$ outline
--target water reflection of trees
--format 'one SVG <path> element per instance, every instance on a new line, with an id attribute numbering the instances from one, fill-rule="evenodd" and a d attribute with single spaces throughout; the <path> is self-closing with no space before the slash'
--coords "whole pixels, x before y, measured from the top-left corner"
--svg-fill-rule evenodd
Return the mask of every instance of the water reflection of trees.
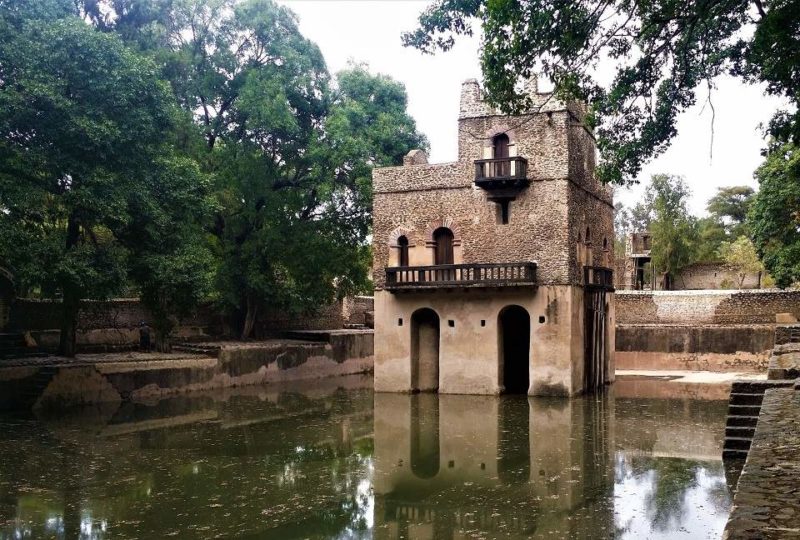
<path id="1" fill-rule="evenodd" d="M 180 538 L 237 537 L 266 534 L 276 538 L 358 538 L 366 535 L 372 520 L 371 472 L 373 467 L 372 395 L 369 390 L 341 393 L 316 390 L 313 394 L 277 394 L 271 397 L 241 397 L 189 400 L 178 398 L 153 406 L 127 405 L 110 419 L 67 422 L 31 419 L 0 424 L 4 436 L 0 443 L 0 537 L 104 538 L 109 537 L 162 538 L 177 534 Z"/>

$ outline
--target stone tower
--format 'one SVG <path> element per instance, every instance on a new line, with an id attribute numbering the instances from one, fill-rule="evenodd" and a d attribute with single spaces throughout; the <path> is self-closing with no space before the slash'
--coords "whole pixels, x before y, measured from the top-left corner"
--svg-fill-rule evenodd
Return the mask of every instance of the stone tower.
<path id="1" fill-rule="evenodd" d="M 610 190 L 594 178 L 596 150 L 593 135 L 583 124 L 584 107 L 578 103 L 561 103 L 550 94 L 539 93 L 534 79 L 525 85 L 533 106 L 521 116 L 502 115 L 483 100 L 477 80 L 463 82 L 460 104 L 458 161 L 431 165 L 421 150 L 410 151 L 402 166 L 374 170 L 375 391 L 432 391 L 467 394 L 526 393 L 534 395 L 573 395 L 613 381 L 613 204 Z"/>

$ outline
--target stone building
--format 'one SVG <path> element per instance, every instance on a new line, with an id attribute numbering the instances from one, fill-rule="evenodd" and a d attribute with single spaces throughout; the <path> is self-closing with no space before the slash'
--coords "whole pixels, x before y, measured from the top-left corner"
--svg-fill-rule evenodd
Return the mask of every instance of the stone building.
<path id="1" fill-rule="evenodd" d="M 443 393 L 488 394 L 515 392 L 537 395 L 573 395 L 613 380 L 614 322 L 612 276 L 613 206 L 611 192 L 594 178 L 595 146 L 593 135 L 583 124 L 584 107 L 577 103 L 562 103 L 550 94 L 539 93 L 534 79 L 525 86 L 533 104 L 529 112 L 516 116 L 504 116 L 483 101 L 477 80 L 467 80 L 462 87 L 458 124 L 459 142 L 457 162 L 428 165 L 426 154 L 418 149 L 407 154 L 403 166 L 375 169 L 374 178 L 375 390 L 380 391 L 437 391 Z"/>
<path id="2" fill-rule="evenodd" d="M 633 232 L 626 237 L 625 257 L 617 261 L 617 270 L 615 282 L 616 289 L 627 290 L 696 290 L 719 289 L 760 289 L 762 282 L 762 272 L 743 272 L 739 269 L 720 262 L 694 263 L 685 267 L 675 276 L 668 276 L 662 273 L 654 274 L 652 270 L 651 237 L 650 232 Z"/>
<path id="3" fill-rule="evenodd" d="M 626 238 L 623 271 L 618 277 L 617 287 L 621 289 L 634 290 L 638 290 L 653 289 L 654 283 L 651 268 L 651 236 L 649 232 L 635 232 L 629 234 Z"/>

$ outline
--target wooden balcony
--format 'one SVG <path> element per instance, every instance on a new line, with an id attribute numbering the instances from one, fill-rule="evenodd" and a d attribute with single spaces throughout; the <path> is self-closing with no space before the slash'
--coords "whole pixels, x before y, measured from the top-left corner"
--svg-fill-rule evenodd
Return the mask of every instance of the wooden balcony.
<path id="1" fill-rule="evenodd" d="M 486 287 L 516 287 L 535 286 L 536 274 L 536 262 L 517 262 L 514 263 L 466 264 L 396 267 L 386 268 L 386 281 L 385 288 L 391 292 L 417 290 L 444 289 Z"/>
<path id="2" fill-rule="evenodd" d="M 521 157 L 511 157 L 507 158 L 485 159 L 475 160 L 475 185 L 489 191 L 506 190 L 517 192 L 530 184 L 527 174 L 528 163 L 526 159 Z"/>
<path id="3" fill-rule="evenodd" d="M 607 267 L 591 266 L 584 266 L 584 287 L 589 288 L 600 289 L 612 291 L 614 290 L 613 270 Z"/>

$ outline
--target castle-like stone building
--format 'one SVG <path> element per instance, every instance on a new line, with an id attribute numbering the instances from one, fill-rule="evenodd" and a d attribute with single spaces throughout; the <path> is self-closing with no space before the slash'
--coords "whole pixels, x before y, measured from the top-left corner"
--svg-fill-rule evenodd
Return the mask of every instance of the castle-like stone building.
<path id="1" fill-rule="evenodd" d="M 377 168 L 374 173 L 375 390 L 380 391 L 432 391 L 467 394 L 526 393 L 534 395 L 573 395 L 613 381 L 614 321 L 613 294 L 613 209 L 611 191 L 594 177 L 596 149 L 593 136 L 583 123 L 584 107 L 578 103 L 562 103 L 551 94 L 538 92 L 535 79 L 525 85 L 532 102 L 530 111 L 517 116 L 502 115 L 483 100 L 478 82 L 470 79 L 463 84 L 460 103 L 458 161 L 448 164 L 428 164 L 424 151 L 410 151 L 401 167 Z"/>

